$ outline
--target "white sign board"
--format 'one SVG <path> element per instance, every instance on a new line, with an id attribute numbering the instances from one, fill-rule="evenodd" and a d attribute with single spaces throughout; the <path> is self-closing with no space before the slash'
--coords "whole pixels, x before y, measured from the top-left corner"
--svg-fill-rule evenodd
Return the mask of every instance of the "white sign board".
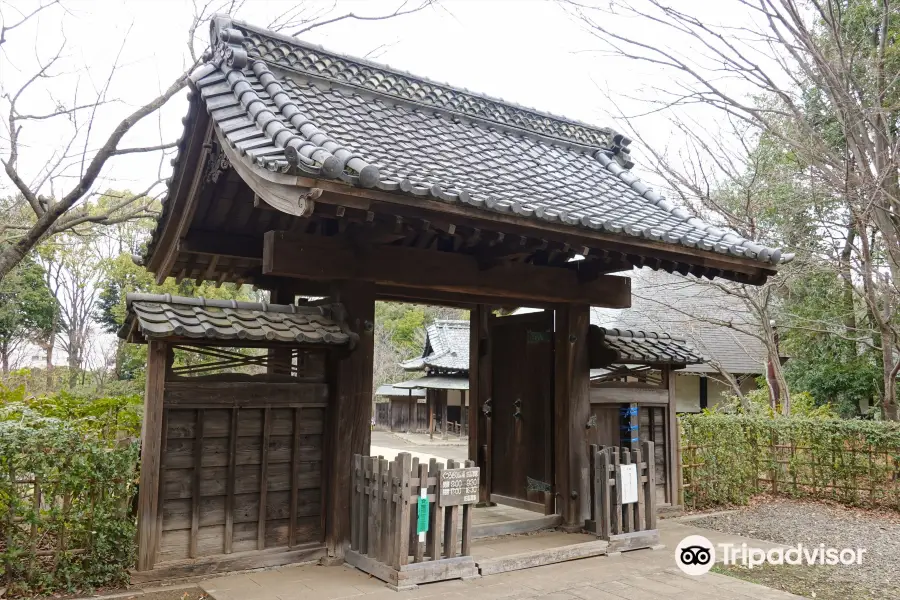
<path id="1" fill-rule="evenodd" d="M 638 499 L 637 464 L 619 465 L 621 486 L 621 498 L 622 504 L 627 504 L 636 503 Z"/>

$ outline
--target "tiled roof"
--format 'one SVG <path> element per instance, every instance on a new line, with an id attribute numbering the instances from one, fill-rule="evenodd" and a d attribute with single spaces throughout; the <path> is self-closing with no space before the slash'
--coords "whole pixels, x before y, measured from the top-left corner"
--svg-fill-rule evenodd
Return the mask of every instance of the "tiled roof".
<path id="1" fill-rule="evenodd" d="M 394 387 L 412 389 L 435 389 L 458 390 L 469 390 L 469 380 L 467 376 L 428 375 L 414 379 L 394 384 Z"/>
<path id="2" fill-rule="evenodd" d="M 672 364 L 681 365 L 698 364 L 704 362 L 704 358 L 683 339 L 662 333 L 602 328 L 598 328 L 603 335 L 604 345 L 617 353 L 618 358 L 613 362 L 617 363 L 658 364 Z"/>
<path id="3" fill-rule="evenodd" d="M 383 384 L 378 387 L 375 392 L 375 396 L 385 396 L 406 397 L 423 398 L 426 396 L 424 389 L 412 388 L 402 388 L 389 384 Z"/>
<path id="4" fill-rule="evenodd" d="M 726 293 L 717 286 L 692 277 L 679 276 L 648 269 L 642 269 L 628 273 L 632 282 L 632 308 L 617 310 L 592 308 L 591 321 L 594 325 L 610 328 L 663 332 L 685 339 L 707 358 L 708 363 L 689 366 L 684 371 L 705 372 L 716 372 L 718 366 L 732 374 L 762 374 L 767 354 L 764 346 L 758 338 L 719 323 L 731 323 L 745 331 L 755 330 L 759 326 L 740 299 Z"/>
<path id="5" fill-rule="evenodd" d="M 464 320 L 437 320 L 426 328 L 426 342 L 422 357 L 402 363 L 402 367 L 407 370 L 421 370 L 427 367 L 452 371 L 469 371 L 469 322 Z"/>
<path id="6" fill-rule="evenodd" d="M 402 193 L 605 232 L 753 259 L 769 267 L 789 257 L 697 218 L 653 190 L 632 173 L 626 148 L 631 141 L 610 131 L 528 109 L 334 53 L 218 16 L 215 21 L 218 39 L 206 62 L 191 75 L 192 86 L 199 91 L 220 135 L 249 164 L 258 169 L 340 180 L 348 184 Z"/>
<path id="7" fill-rule="evenodd" d="M 271 304 L 147 294 L 128 294 L 126 298 L 128 313 L 125 324 L 118 334 L 125 339 L 136 330 L 143 339 L 177 337 L 224 341 L 248 341 L 338 345 L 352 345 L 357 337 L 343 325 L 343 309 L 341 305 L 308 307 L 291 305 Z"/>

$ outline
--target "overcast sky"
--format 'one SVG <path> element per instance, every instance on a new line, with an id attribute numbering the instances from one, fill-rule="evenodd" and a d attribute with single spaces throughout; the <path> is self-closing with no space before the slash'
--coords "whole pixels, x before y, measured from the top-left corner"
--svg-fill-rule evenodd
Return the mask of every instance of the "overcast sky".
<path id="1" fill-rule="evenodd" d="M 613 90 L 627 108 L 641 109 L 626 99 L 660 80 L 660 73 L 618 61 L 598 51 L 603 45 L 555 2 L 535 0 L 442 0 L 441 4 L 412 15 L 381 21 L 345 21 L 310 31 L 303 39 L 352 56 L 366 56 L 403 70 L 593 124 L 616 127 L 601 90 Z M 118 57 L 118 67 L 106 96 L 114 102 L 99 109 L 86 148 L 96 150 L 120 119 L 164 89 L 190 64 L 186 37 L 194 9 L 190 0 L 64 0 L 65 11 L 56 8 L 45 11 L 39 19 L 9 33 L 0 58 L 0 82 L 5 93 L 12 93 L 62 46 L 64 59 L 48 72 L 57 76 L 36 82 L 19 100 L 19 113 L 39 114 L 52 111 L 56 103 L 86 102 L 101 89 Z M 75 125 L 59 120 L 24 123 L 20 164 L 26 179 L 32 181 L 70 135 Z M 146 146 L 176 139 L 181 133 L 186 104 L 183 92 L 156 116 L 147 119 L 121 143 L 120 147 Z M 138 190 L 155 179 L 161 165 L 158 154 L 117 158 L 104 173 L 98 187 Z M 236 17 L 263 26 L 298 2 L 248 0 Z M 352 11 L 370 16 L 390 13 L 402 0 L 339 1 L 331 15 Z M 36 0 L 1 4 L 4 18 L 8 24 L 18 20 L 16 9 L 27 13 L 37 5 Z M 82 135 L 69 153 L 77 155 L 84 146 L 88 113 L 80 113 Z M 662 145 L 670 134 L 662 120 L 652 134 Z M 58 178 L 52 191 L 58 197 L 75 179 Z M 310 10 L 327 11 L 331 4 L 306 0 Z M 2 154 L 8 155 L 8 127 L 2 123 Z M 77 156 L 70 161 L 70 177 L 79 174 L 81 166 Z M 2 193 L 11 193 L 10 182 L 4 178 Z M 622 27 L 647 25 L 622 20 Z M 171 170 L 167 159 L 162 166 L 163 176 Z M 205 28 L 199 35 L 204 46 L 208 36 Z M 634 148 L 635 157 L 640 161 L 640 148 Z"/>

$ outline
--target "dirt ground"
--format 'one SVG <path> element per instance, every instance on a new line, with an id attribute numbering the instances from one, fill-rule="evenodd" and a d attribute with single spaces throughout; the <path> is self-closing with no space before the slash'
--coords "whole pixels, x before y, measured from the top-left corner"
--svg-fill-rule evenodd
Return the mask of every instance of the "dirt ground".
<path id="1" fill-rule="evenodd" d="M 751 569 L 741 566 L 715 566 L 717 572 L 818 600 L 856 600 L 900 598 L 900 571 L 896 566 L 896 558 L 900 553 L 900 514 L 888 511 L 875 511 L 848 507 L 832 503 L 759 498 L 749 506 L 727 513 L 691 521 L 691 525 L 792 546 L 818 547 L 866 549 L 862 565 L 766 565 Z"/>

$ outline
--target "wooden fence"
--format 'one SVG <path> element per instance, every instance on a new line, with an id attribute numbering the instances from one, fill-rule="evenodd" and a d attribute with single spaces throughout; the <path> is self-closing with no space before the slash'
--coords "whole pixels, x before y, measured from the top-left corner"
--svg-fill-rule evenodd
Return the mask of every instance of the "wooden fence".
<path id="1" fill-rule="evenodd" d="M 645 441 L 633 449 L 590 445 L 590 467 L 592 475 L 590 482 L 590 507 L 591 517 L 585 525 L 587 530 L 610 542 L 609 551 L 613 552 L 658 546 L 659 535 L 656 525 L 656 491 L 654 442 Z M 635 464 L 637 475 L 637 502 L 623 504 L 623 474 L 621 466 Z"/>
<path id="2" fill-rule="evenodd" d="M 470 554 L 473 505 L 439 506 L 439 484 L 444 465 L 432 459 L 428 464 L 422 464 L 408 453 L 400 453 L 393 462 L 380 457 L 355 455 L 352 478 L 352 501 L 351 550 L 346 554 L 348 563 L 384 581 L 395 589 L 408 589 L 420 583 L 478 576 L 478 570 Z M 424 485 L 429 505 L 428 531 L 423 542 L 416 533 L 417 503 Z M 450 459 L 446 468 L 474 467 L 474 462 L 466 461 L 465 466 Z"/>

